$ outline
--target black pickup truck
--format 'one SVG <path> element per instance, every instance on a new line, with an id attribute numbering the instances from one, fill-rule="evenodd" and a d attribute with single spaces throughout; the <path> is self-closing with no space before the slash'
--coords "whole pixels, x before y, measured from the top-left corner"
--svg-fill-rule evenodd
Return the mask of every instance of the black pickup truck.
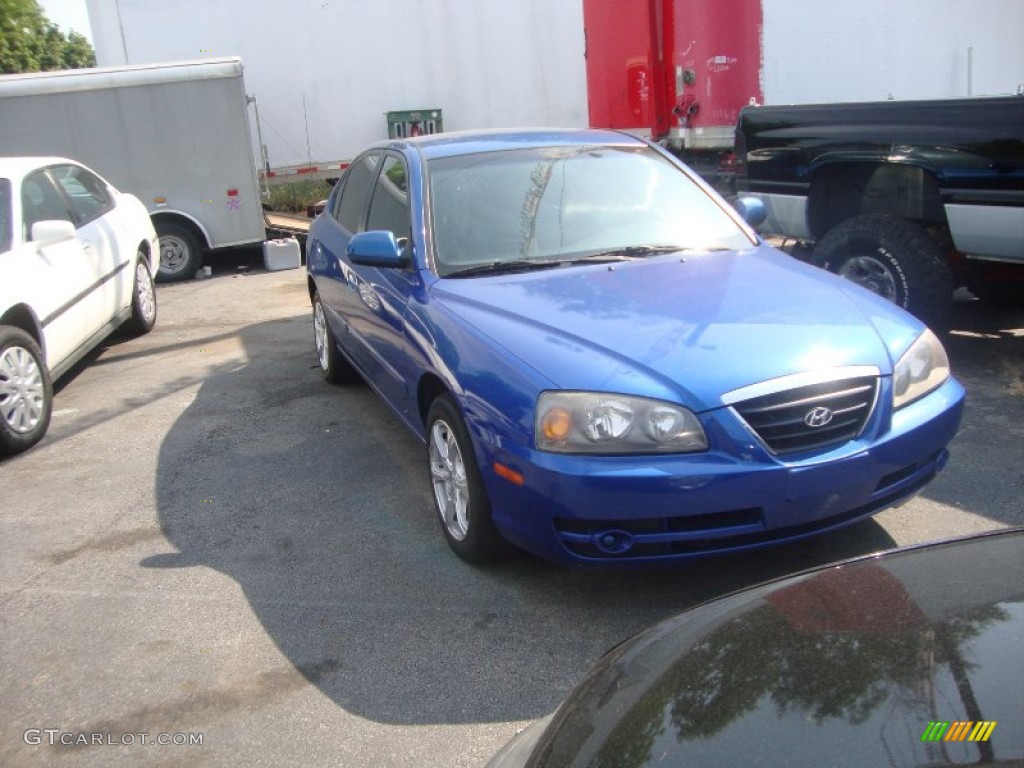
<path id="1" fill-rule="evenodd" d="M 737 190 L 763 198 L 769 215 L 762 231 L 794 239 L 813 263 L 849 278 L 894 301 L 935 327 L 946 325 L 954 288 L 967 285 L 979 298 L 1024 305 L 1024 95 L 1003 97 L 786 106 L 748 107 L 741 112 L 736 135 Z"/>

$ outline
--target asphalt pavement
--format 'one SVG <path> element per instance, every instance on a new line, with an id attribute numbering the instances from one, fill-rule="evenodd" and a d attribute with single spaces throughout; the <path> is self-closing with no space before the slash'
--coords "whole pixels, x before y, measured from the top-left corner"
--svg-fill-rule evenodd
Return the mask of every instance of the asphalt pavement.
<path id="1" fill-rule="evenodd" d="M 160 286 L 158 327 L 144 338 L 114 337 L 60 383 L 50 433 L 34 451 L 0 463 L 0 651 L 0 766 L 480 766 L 520 727 L 550 712 L 603 650 L 666 615 L 752 583 L 843 557 L 1024 522 L 1024 312 L 992 309 L 963 297 L 947 342 L 956 373 L 969 389 L 964 423 L 946 470 L 912 502 L 846 530 L 804 543 L 668 569 L 623 572 L 560 567 L 523 555 L 487 570 L 470 567 L 450 553 L 433 518 L 424 449 L 365 385 L 331 387 L 317 372 L 304 270 L 267 273 L 244 263 L 223 265 L 210 280 Z"/>

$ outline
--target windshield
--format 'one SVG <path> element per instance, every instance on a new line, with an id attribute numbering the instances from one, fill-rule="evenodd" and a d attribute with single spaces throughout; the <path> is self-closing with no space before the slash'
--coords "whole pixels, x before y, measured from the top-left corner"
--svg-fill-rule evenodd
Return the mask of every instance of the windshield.
<path id="1" fill-rule="evenodd" d="M 684 249 L 736 249 L 751 246 L 751 240 L 708 194 L 672 163 L 651 147 L 579 146 L 512 150 L 433 159 L 429 167 L 434 242 L 438 273 L 442 276 L 479 265 L 528 260 L 571 260 L 628 249 L 627 257 L 640 257 L 643 248 L 648 256 L 664 245 Z"/>
<path id="2" fill-rule="evenodd" d="M 10 249 L 11 245 L 12 230 L 11 226 L 12 222 L 11 199 L 11 187 L 10 180 L 5 178 L 0 178 L 0 253 L 5 252 Z"/>

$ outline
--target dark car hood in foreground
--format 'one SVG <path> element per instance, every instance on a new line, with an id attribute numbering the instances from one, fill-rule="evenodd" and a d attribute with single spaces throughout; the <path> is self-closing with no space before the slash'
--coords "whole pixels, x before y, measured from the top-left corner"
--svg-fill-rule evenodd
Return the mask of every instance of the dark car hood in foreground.
<path id="1" fill-rule="evenodd" d="M 683 253 L 646 260 L 491 277 L 441 280 L 433 288 L 434 298 L 562 388 L 641 393 L 681 401 L 698 409 L 718 407 L 723 393 L 752 383 L 809 370 L 850 365 L 877 365 L 883 374 L 891 373 L 893 362 L 922 330 L 920 324 L 891 305 L 834 277 L 766 247 L 746 252 Z"/>
<path id="2" fill-rule="evenodd" d="M 692 609 L 639 635 L 607 654 L 562 705 L 526 762 L 497 761 L 495 765 L 568 766 L 924 766 L 962 764 L 1022 765 L 1024 754 L 1024 528 L 962 540 L 892 552 L 810 572 L 750 589 Z M 988 741 L 922 741 L 930 722 L 997 722 Z"/>

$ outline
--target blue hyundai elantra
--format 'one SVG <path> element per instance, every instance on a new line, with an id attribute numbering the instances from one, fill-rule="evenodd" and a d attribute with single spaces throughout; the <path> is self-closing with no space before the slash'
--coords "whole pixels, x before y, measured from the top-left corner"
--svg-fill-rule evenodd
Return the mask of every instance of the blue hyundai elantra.
<path id="1" fill-rule="evenodd" d="M 791 541 L 844 526 L 909 499 L 944 467 L 965 399 L 937 336 L 911 315 L 855 284 L 791 258 L 766 244 L 740 215 L 671 154 L 647 142 L 618 132 L 534 130 L 440 134 L 373 145 L 351 163 L 309 231 L 307 267 L 316 347 L 322 373 L 329 382 L 365 379 L 426 446 L 425 462 L 443 535 L 457 555 L 473 563 L 494 560 L 511 544 L 558 562 L 658 563 Z M 754 220 L 758 202 L 746 199 L 739 206 Z"/>

